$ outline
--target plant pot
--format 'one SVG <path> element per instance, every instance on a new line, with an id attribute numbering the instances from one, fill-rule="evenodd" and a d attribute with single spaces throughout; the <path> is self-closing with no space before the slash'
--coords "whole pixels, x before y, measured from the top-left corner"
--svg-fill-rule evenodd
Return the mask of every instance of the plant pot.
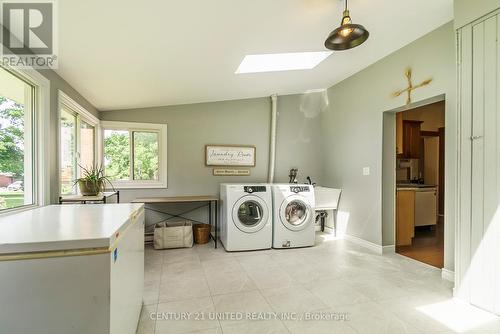
<path id="1" fill-rule="evenodd" d="M 86 196 L 97 196 L 102 188 L 102 182 L 95 182 L 83 180 L 79 180 L 78 183 L 81 195 Z"/>

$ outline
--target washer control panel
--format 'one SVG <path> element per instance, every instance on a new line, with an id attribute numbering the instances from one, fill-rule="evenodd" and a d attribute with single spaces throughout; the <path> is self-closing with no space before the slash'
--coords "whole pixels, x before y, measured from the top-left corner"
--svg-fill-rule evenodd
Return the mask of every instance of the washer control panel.
<path id="1" fill-rule="evenodd" d="M 290 186 L 290 191 L 295 193 L 304 192 L 309 192 L 310 190 L 310 188 L 306 186 Z"/>
<path id="2" fill-rule="evenodd" d="M 265 186 L 244 186 L 244 191 L 248 193 L 262 192 L 266 192 L 267 191 Z"/>

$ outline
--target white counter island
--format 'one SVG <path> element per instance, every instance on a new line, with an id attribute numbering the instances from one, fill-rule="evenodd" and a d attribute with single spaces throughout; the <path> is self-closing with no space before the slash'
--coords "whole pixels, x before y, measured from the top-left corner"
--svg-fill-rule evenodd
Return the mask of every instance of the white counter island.
<path id="1" fill-rule="evenodd" d="M 0 217 L 0 333 L 48 333 L 52 334 L 87 333 L 99 334 L 104 333 L 130 334 L 135 333 L 142 304 L 142 295 L 144 272 L 144 212 L 142 204 L 98 204 L 94 205 L 65 205 L 49 206 Z"/>

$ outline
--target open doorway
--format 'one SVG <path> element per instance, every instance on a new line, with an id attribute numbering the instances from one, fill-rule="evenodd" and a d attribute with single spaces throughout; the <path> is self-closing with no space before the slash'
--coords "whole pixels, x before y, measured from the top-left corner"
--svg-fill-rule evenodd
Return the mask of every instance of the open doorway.
<path id="1" fill-rule="evenodd" d="M 395 249 L 397 253 L 442 269 L 444 263 L 444 189 L 445 171 L 444 167 L 445 147 L 444 143 L 445 127 L 445 102 L 444 100 L 396 113 L 395 121 L 396 135 L 396 152 L 394 152 L 396 163 L 396 181 L 394 190 L 396 194 L 395 235 Z"/>

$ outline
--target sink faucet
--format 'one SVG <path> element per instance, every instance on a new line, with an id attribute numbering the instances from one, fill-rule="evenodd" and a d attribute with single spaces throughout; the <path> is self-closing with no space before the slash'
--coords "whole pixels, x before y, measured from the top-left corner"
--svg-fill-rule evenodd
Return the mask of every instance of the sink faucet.
<path id="1" fill-rule="evenodd" d="M 294 183 L 298 183 L 297 178 L 298 173 L 298 169 L 294 168 L 292 168 L 291 170 L 290 168 L 289 179 L 289 183 L 293 184 Z"/>
<path id="2" fill-rule="evenodd" d="M 317 183 L 313 183 L 311 178 L 312 177 L 308 176 L 306 178 L 308 182 L 308 184 L 315 186 L 316 184 Z"/>

